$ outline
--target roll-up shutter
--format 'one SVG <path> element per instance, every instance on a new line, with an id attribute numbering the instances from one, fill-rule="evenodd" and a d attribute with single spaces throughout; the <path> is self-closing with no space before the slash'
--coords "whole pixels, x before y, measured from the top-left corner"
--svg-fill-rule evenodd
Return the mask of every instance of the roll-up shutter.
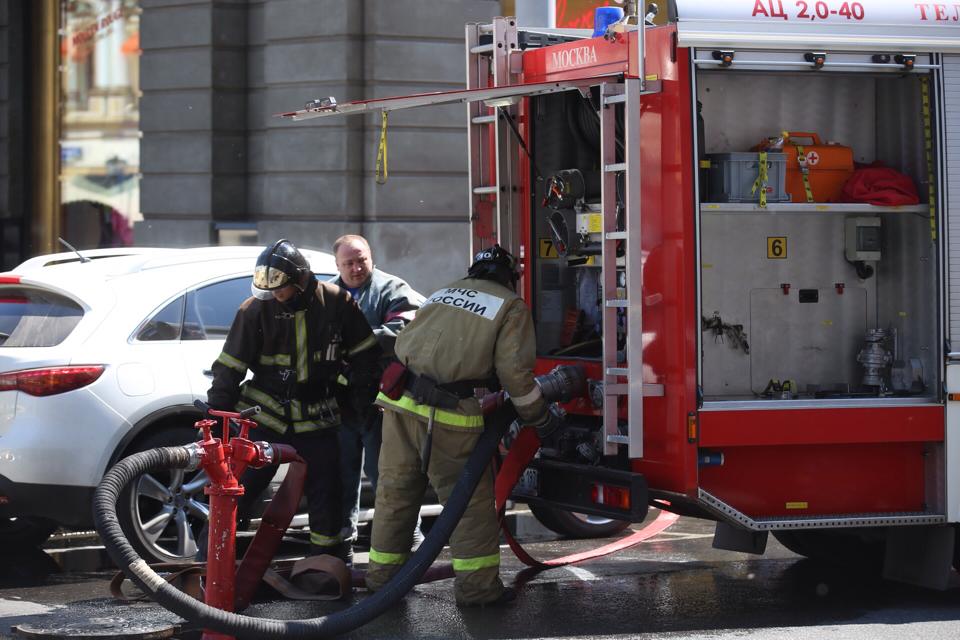
<path id="1" fill-rule="evenodd" d="M 943 100 L 944 106 L 944 131 L 946 155 L 946 176 L 947 190 L 948 260 L 949 335 L 952 351 L 956 352 L 960 346 L 960 289 L 960 55 L 944 55 L 942 59 L 944 90 Z"/>
<path id="2" fill-rule="evenodd" d="M 960 3 L 918 3 L 907 1 L 877 0 L 805 0 L 674 0 L 672 10 L 678 26 L 678 39 L 680 46 L 707 47 L 841 51 L 866 51 L 878 53 L 960 53 Z"/>

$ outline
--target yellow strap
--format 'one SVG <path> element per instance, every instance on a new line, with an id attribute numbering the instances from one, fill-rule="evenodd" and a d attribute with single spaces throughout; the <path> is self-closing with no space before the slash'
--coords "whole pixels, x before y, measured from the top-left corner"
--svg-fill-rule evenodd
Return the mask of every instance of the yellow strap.
<path id="1" fill-rule="evenodd" d="M 751 191 L 751 197 L 758 189 L 760 190 L 759 205 L 762 209 L 767 207 L 766 191 L 768 182 L 767 152 L 760 151 L 758 161 L 758 175 L 753 184 Z"/>
<path id="2" fill-rule="evenodd" d="M 815 202 L 812 193 L 809 181 L 808 174 L 809 170 L 806 165 L 806 161 L 804 149 L 801 145 L 796 145 L 797 153 L 797 157 L 799 168 L 801 174 L 806 196 L 806 201 L 809 203 Z"/>
<path id="3" fill-rule="evenodd" d="M 925 75 L 920 78 L 921 86 L 922 105 L 924 128 L 925 151 L 928 175 L 928 200 L 931 241 L 935 242 L 937 238 L 935 207 L 935 198 L 936 198 L 932 150 L 932 134 L 930 101 L 928 79 Z"/>
<path id="4" fill-rule="evenodd" d="M 387 127 L 388 111 L 381 111 L 382 118 L 381 131 L 376 162 L 376 183 L 381 185 L 386 183 L 388 175 L 387 138 Z"/>

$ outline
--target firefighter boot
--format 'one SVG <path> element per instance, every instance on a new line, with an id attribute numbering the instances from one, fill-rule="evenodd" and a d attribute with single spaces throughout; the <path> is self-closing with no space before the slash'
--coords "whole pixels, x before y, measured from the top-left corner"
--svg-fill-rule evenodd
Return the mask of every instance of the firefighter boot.
<path id="1" fill-rule="evenodd" d="M 351 540 L 345 540 L 331 547 L 325 547 L 318 553 L 324 553 L 342 560 L 346 566 L 351 567 L 353 564 L 354 556 Z"/>
<path id="2" fill-rule="evenodd" d="M 513 588 L 505 587 L 498 597 L 491 601 L 480 603 L 475 602 L 467 603 L 458 603 L 460 606 L 486 608 L 494 608 L 504 606 L 510 604 L 516 599 L 517 593 Z"/>

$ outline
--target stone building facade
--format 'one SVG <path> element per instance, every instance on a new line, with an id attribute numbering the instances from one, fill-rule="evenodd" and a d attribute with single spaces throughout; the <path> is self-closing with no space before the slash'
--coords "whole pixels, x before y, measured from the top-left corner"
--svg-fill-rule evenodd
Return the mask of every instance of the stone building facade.
<path id="1" fill-rule="evenodd" d="M 379 115 L 324 118 L 295 123 L 273 115 L 300 108 L 309 100 L 331 96 L 343 101 L 464 87 L 464 23 L 488 20 L 502 11 L 498 0 L 140 0 L 140 208 L 143 219 L 134 225 L 135 245 L 182 246 L 243 242 L 263 244 L 284 236 L 307 248 L 328 249 L 340 233 L 360 233 L 371 239 L 377 264 L 426 292 L 462 272 L 468 261 L 466 110 L 462 105 L 440 106 L 390 114 L 388 132 L 389 177 L 385 185 L 376 184 L 374 173 L 380 130 Z M 38 251 L 25 227 L 30 225 L 29 203 L 15 200 L 37 190 L 27 177 L 14 175 L 31 151 L 17 132 L 31 130 L 21 107 L 29 103 L 30 89 L 23 76 L 38 53 L 26 38 L 31 19 L 22 2 L 0 0 L 0 215 L 5 269 Z"/>

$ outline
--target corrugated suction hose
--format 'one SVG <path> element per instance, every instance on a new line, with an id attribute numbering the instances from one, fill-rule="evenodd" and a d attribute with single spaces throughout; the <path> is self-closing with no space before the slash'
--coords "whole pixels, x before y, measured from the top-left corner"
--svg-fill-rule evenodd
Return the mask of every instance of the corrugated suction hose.
<path id="1" fill-rule="evenodd" d="M 485 418 L 485 428 L 442 512 L 422 544 L 387 585 L 349 609 L 326 616 L 300 620 L 282 620 L 250 617 L 213 608 L 181 592 L 155 573 L 126 540 L 117 518 L 116 503 L 123 488 L 141 475 L 166 469 L 185 468 L 191 464 L 191 453 L 186 447 L 159 448 L 135 454 L 117 463 L 106 475 L 94 494 L 94 512 L 96 527 L 112 560 L 131 580 L 164 607 L 198 626 L 242 638 L 322 638 L 345 633 L 357 628 L 388 610 L 416 584 L 438 556 L 461 518 L 503 435 L 517 416 L 512 404 L 506 403 Z"/>

